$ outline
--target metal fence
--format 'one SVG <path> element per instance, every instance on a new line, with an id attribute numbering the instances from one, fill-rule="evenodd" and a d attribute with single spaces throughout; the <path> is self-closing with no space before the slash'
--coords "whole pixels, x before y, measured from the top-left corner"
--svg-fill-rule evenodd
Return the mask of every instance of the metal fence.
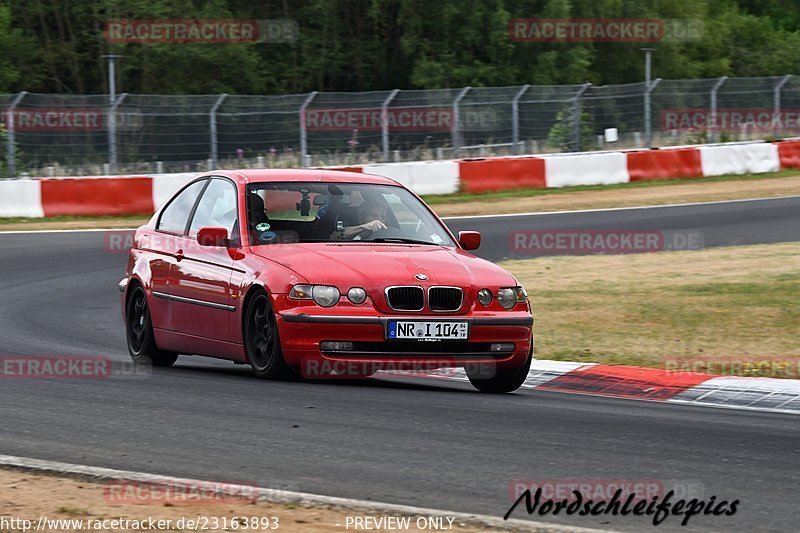
<path id="1" fill-rule="evenodd" d="M 2 140 L 6 146 L 2 176 L 47 176 L 206 170 L 216 168 L 313 166 L 496 155 L 650 147 L 800 135 L 800 76 L 779 77 L 666 80 L 611 86 L 576 85 L 556 86 L 474 87 L 434 90 L 404 90 L 340 93 L 317 92 L 291 95 L 116 95 L 65 95 L 22 93 L 0 95 L 3 121 Z"/>

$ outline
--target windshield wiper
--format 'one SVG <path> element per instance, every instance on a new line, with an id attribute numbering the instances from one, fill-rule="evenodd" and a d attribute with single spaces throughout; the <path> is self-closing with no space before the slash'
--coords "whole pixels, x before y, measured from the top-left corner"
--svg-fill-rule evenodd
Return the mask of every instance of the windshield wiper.
<path id="1" fill-rule="evenodd" d="M 440 246 L 439 244 L 432 242 L 414 239 L 407 238 L 391 237 L 384 237 L 382 238 L 377 238 L 368 240 L 364 240 L 360 242 L 395 242 L 399 243 L 412 244 L 433 245 Z"/>

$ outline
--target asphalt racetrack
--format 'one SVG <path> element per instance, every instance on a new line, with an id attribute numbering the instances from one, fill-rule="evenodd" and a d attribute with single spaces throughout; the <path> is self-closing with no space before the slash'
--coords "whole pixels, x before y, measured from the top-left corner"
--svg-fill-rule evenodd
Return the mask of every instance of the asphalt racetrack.
<path id="1" fill-rule="evenodd" d="M 95 380 L 0 380 L 0 454 L 12 455 L 218 481 L 253 482 L 262 486 L 336 496 L 502 516 L 511 505 L 510 488 L 517 480 L 669 480 L 690 490 L 689 496 L 740 501 L 737 515 L 730 517 L 695 516 L 684 529 L 678 517 L 668 517 L 658 530 L 788 531 L 797 529 L 796 496 L 800 474 L 800 418 L 792 415 L 654 403 L 532 390 L 497 397 L 478 393 L 469 384 L 386 377 L 355 382 L 290 383 L 260 382 L 246 367 L 202 358 L 181 357 L 174 368 L 154 370 L 151 375 L 129 375 L 117 284 L 122 275 L 125 254 L 108 252 L 102 232 L 0 234 L 0 355 L 99 355 L 111 357 L 122 374 Z M 700 230 L 706 247 L 800 240 L 800 197 L 674 207 L 450 220 L 452 229 L 479 229 L 485 237 L 481 253 L 491 259 L 507 256 L 510 229 L 633 229 Z M 536 520 L 639 532 L 653 526 L 648 517 L 547 517 Z M 524 508 L 518 508 L 513 518 L 525 518 Z"/>

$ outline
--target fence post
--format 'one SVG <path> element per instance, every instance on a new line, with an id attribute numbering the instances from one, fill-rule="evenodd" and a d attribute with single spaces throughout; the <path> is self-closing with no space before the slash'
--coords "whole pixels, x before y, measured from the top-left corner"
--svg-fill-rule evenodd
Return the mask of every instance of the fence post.
<path id="1" fill-rule="evenodd" d="M 301 167 L 309 166 L 310 161 L 308 161 L 307 144 L 307 135 L 305 123 L 305 113 L 306 109 L 311 103 L 318 93 L 317 91 L 313 91 L 308 95 L 299 109 L 300 139 L 300 163 Z"/>
<path id="2" fill-rule="evenodd" d="M 390 150 L 389 135 L 388 106 L 398 93 L 400 89 L 394 89 L 384 101 L 381 107 L 381 117 L 382 141 L 383 159 L 385 162 L 389 160 L 389 148 Z"/>
<path id="3" fill-rule="evenodd" d="M 212 107 L 209 114 L 210 149 L 210 159 L 212 168 L 208 170 L 212 170 L 217 168 L 218 158 L 218 150 L 217 127 L 216 114 L 219 108 L 227 96 L 225 92 L 218 98 Z"/>
<path id="4" fill-rule="evenodd" d="M 14 99 L 7 110 L 6 126 L 7 130 L 7 173 L 9 178 L 16 178 L 15 126 L 14 110 L 25 96 L 27 92 L 22 90 Z"/>
<path id="5" fill-rule="evenodd" d="M 711 129 L 710 142 L 716 142 L 717 138 L 717 92 L 729 77 L 724 76 L 719 79 L 712 89 L 710 94 L 711 104 L 710 122 Z"/>
<path id="6" fill-rule="evenodd" d="M 521 98 L 527 91 L 530 87 L 530 85 L 526 84 L 516 94 L 512 101 L 512 153 L 516 156 L 519 152 L 518 146 L 519 144 L 519 112 L 518 105 Z"/>
<path id="7" fill-rule="evenodd" d="M 581 149 L 581 120 L 582 122 L 580 100 L 583 94 L 591 87 L 592 83 L 584 83 L 573 98 L 573 143 L 574 151 L 578 153 Z"/>
<path id="8" fill-rule="evenodd" d="M 472 88 L 468 86 L 462 89 L 456 97 L 452 105 L 452 109 L 453 113 L 452 122 L 451 142 L 453 150 L 452 158 L 458 157 L 460 143 L 459 134 L 460 127 L 459 112 L 459 106 L 460 102 L 469 91 Z"/>
<path id="9" fill-rule="evenodd" d="M 792 75 L 786 75 L 777 83 L 774 89 L 773 100 L 773 105 L 774 103 L 772 122 L 774 135 L 778 135 L 778 124 L 783 123 L 780 119 L 781 107 L 781 91 L 783 87 L 792 77 Z"/>
<path id="10" fill-rule="evenodd" d="M 128 94 L 123 92 L 112 104 L 110 107 L 108 119 L 108 133 L 109 155 L 109 172 L 112 173 L 116 172 L 118 163 L 117 127 L 116 120 L 116 113 L 119 106 Z"/>
<path id="11" fill-rule="evenodd" d="M 661 78 L 656 78 L 646 87 L 644 97 L 644 111 L 645 133 L 645 148 L 650 149 L 652 146 L 652 123 L 651 94 L 661 80 Z"/>

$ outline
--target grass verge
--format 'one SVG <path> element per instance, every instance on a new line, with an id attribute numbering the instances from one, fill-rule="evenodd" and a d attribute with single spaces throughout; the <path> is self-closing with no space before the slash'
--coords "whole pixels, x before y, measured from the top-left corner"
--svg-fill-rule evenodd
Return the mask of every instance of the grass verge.
<path id="1" fill-rule="evenodd" d="M 52 230 L 66 229 L 96 229 L 100 228 L 107 229 L 135 228 L 147 222 L 151 215 L 126 215 L 122 216 L 60 216 L 44 218 L 10 217 L 0 218 L 0 231 Z"/>
<path id="2" fill-rule="evenodd" d="M 503 263 L 528 289 L 536 318 L 536 358 L 656 367 L 681 368 L 718 373 L 800 378 L 800 243 L 719 248 L 701 251 L 604 256 L 564 256 L 508 261 Z"/>

